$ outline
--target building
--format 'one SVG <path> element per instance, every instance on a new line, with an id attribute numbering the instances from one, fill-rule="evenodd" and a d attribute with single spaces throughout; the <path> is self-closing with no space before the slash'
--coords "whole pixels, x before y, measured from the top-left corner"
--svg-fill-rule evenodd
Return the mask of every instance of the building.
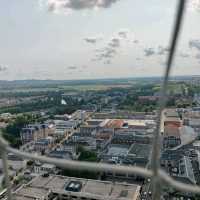
<path id="1" fill-rule="evenodd" d="M 177 146 L 181 144 L 181 142 L 180 129 L 176 126 L 169 124 L 171 125 L 168 125 L 164 126 L 163 142 L 163 147 L 166 148 L 172 148 Z"/>
<path id="2" fill-rule="evenodd" d="M 116 144 L 128 144 L 130 145 L 134 143 L 148 144 L 152 142 L 153 136 L 154 131 L 152 130 L 145 130 L 136 131 L 133 129 L 118 129 L 120 130 L 116 130 L 112 138 L 111 143 Z"/>
<path id="3" fill-rule="evenodd" d="M 116 145 L 110 144 L 105 151 L 100 154 L 101 162 L 106 163 L 117 164 L 121 165 L 136 166 L 146 167 L 149 162 L 149 159 L 151 154 L 151 150 L 152 146 L 147 144 L 143 144 L 123 145 Z M 129 174 L 126 172 L 120 172 L 114 173 L 116 172 L 105 172 L 105 177 L 109 180 L 111 179 L 116 180 L 133 181 L 143 181 L 143 178 L 135 174 Z"/>
<path id="4" fill-rule="evenodd" d="M 123 160 L 123 163 L 126 164 L 130 164 L 140 166 L 146 167 L 147 163 L 148 164 L 151 153 L 152 147 L 152 145 L 148 144 L 136 144 L 138 143 L 131 145 L 131 147 L 129 149 L 127 157 Z"/>
<path id="5" fill-rule="evenodd" d="M 16 172 L 18 172 L 26 168 L 26 161 L 20 159 L 18 160 L 10 160 L 10 158 L 8 161 L 8 165 L 10 170 Z M 3 162 L 1 158 L 0 161 L 0 171 L 3 171 Z"/>
<path id="6" fill-rule="evenodd" d="M 70 149 L 68 148 L 67 150 L 63 149 L 64 150 L 57 149 L 59 150 L 54 150 L 48 153 L 48 157 L 59 158 L 59 159 L 72 160 L 74 158 L 76 158 L 76 152 L 75 147 L 73 150 L 72 148 Z"/>
<path id="7" fill-rule="evenodd" d="M 161 153 L 160 163 L 162 167 L 166 168 L 170 167 L 174 168 L 178 165 L 179 161 L 183 158 L 184 154 L 185 153 L 181 150 L 174 150 L 176 151 L 169 149 L 166 150 Z"/>
<path id="8" fill-rule="evenodd" d="M 87 119 L 87 124 L 90 125 L 100 126 L 99 125 L 105 120 L 97 119 L 89 119 L 88 121 Z"/>
<path id="9" fill-rule="evenodd" d="M 177 111 L 173 109 L 165 109 L 162 114 L 161 126 L 160 130 L 162 135 L 164 132 L 165 126 L 174 126 L 178 128 L 182 127 L 182 120 L 181 120 Z"/>
<path id="10" fill-rule="evenodd" d="M 97 149 L 101 149 L 102 150 L 106 148 L 108 144 L 109 145 L 110 144 L 113 136 L 113 131 L 105 130 L 101 130 L 97 132 L 92 136 L 96 139 L 96 143 Z"/>
<path id="11" fill-rule="evenodd" d="M 109 140 L 113 135 L 113 131 L 109 130 L 106 130 L 102 129 L 104 130 L 99 130 L 99 131 L 94 133 L 93 136 L 98 140 Z"/>
<path id="12" fill-rule="evenodd" d="M 70 136 L 74 129 L 76 129 L 78 125 L 78 121 L 74 120 L 65 121 L 63 120 L 54 120 L 55 126 L 55 137 L 60 138 L 62 138 L 66 136 Z"/>
<path id="13" fill-rule="evenodd" d="M 145 121 L 139 120 L 127 120 L 126 123 L 127 121 L 128 128 L 134 129 L 137 130 L 146 130 L 147 129 L 147 125 L 146 125 Z"/>
<path id="14" fill-rule="evenodd" d="M 65 141 L 64 146 L 65 150 L 68 146 L 72 147 L 70 146 L 76 146 L 80 145 L 89 150 L 96 150 L 96 139 L 92 137 L 88 137 L 86 136 L 84 137 L 79 135 L 79 133 L 76 133 L 72 135 L 69 139 Z"/>
<path id="15" fill-rule="evenodd" d="M 88 137 L 92 135 L 92 132 L 97 130 L 98 129 L 98 125 L 81 125 L 80 128 L 80 135 L 83 136 L 88 136 Z"/>
<path id="16" fill-rule="evenodd" d="M 65 115 L 55 115 L 54 118 L 56 120 L 62 120 L 66 121 L 70 119 L 70 116 L 67 114 L 63 114 Z"/>
<path id="17" fill-rule="evenodd" d="M 20 131 L 21 140 L 23 144 L 33 141 L 39 140 L 40 139 L 45 138 L 47 137 L 49 132 L 49 128 L 46 125 L 42 124 L 30 124 L 26 126 L 27 127 L 22 128 L 21 133 Z"/>
<path id="18" fill-rule="evenodd" d="M 103 154 L 101 156 L 102 162 L 112 163 L 116 163 L 115 164 L 119 163 L 121 164 L 123 160 L 128 154 L 129 149 L 129 145 L 110 145 L 107 149 L 107 151 Z"/>
<path id="19" fill-rule="evenodd" d="M 54 199 L 67 200 L 139 200 L 140 194 L 140 186 L 135 184 L 115 183 L 104 181 L 86 179 L 67 177 L 52 175 L 47 177 L 42 176 L 38 176 L 26 185 L 23 185 L 14 192 L 14 198 L 17 200 L 50 200 Z"/>
<path id="20" fill-rule="evenodd" d="M 88 113 L 84 110 L 79 110 L 75 111 L 73 114 L 72 112 L 71 118 L 74 120 L 79 120 L 77 121 L 82 122 L 86 120 L 88 116 Z"/>
<path id="21" fill-rule="evenodd" d="M 168 117 L 166 118 L 165 118 L 164 122 L 164 126 L 171 125 L 178 126 L 176 127 L 181 127 L 182 125 L 182 120 L 181 122 L 180 118 Z"/>
<path id="22" fill-rule="evenodd" d="M 179 115 L 177 111 L 173 109 L 166 109 L 164 114 L 165 114 L 166 117 L 175 118 L 179 118 Z"/>
<path id="23" fill-rule="evenodd" d="M 55 165 L 53 164 L 45 164 L 47 163 L 43 164 L 39 162 L 36 162 L 34 166 L 34 172 L 38 174 L 47 174 L 45 173 L 52 174 L 57 174 L 58 171 Z"/>
<path id="24" fill-rule="evenodd" d="M 106 129 L 113 129 L 111 130 L 115 129 L 122 128 L 124 124 L 124 120 L 120 119 L 110 119 L 112 120 L 107 120 L 104 125 L 101 126 L 104 127 Z"/>
<path id="25" fill-rule="evenodd" d="M 138 100 L 143 103 L 148 102 L 154 102 L 158 101 L 159 97 L 160 96 L 140 96 L 139 95 Z"/>
<path id="26" fill-rule="evenodd" d="M 48 150 L 52 147 L 53 147 L 54 143 L 54 141 L 53 137 L 52 137 L 48 136 L 50 137 L 40 139 L 35 142 L 34 146 L 34 150 L 40 152 L 44 152 Z"/>
<path id="27" fill-rule="evenodd" d="M 148 144 L 140 144 L 134 143 L 136 144 L 128 145 L 114 145 L 112 144 L 107 147 L 107 151 L 103 151 L 105 152 L 101 154 L 101 160 L 102 162 L 113 163 L 117 164 L 117 163 L 121 164 L 132 165 L 142 166 L 145 167 L 149 161 L 149 158 L 151 154 L 152 145 Z"/>
<path id="28" fill-rule="evenodd" d="M 189 184 L 196 184 L 196 180 L 195 179 L 193 170 L 191 161 L 189 157 L 185 156 L 180 160 L 179 165 L 177 171 L 177 173 L 173 173 L 172 175 L 176 180 Z"/>
<path id="29" fill-rule="evenodd" d="M 164 121 L 163 119 L 164 123 L 164 126 L 170 125 L 174 125 L 175 126 L 180 127 L 182 126 L 182 122 L 177 111 L 173 109 L 168 109 L 164 110 L 164 116 L 163 114 Z"/>
<path id="30" fill-rule="evenodd" d="M 140 112 L 126 111 L 119 110 L 115 112 L 96 112 L 93 114 L 93 118 L 98 119 L 155 119 L 156 117 L 156 116 L 153 112 L 151 113 Z"/>

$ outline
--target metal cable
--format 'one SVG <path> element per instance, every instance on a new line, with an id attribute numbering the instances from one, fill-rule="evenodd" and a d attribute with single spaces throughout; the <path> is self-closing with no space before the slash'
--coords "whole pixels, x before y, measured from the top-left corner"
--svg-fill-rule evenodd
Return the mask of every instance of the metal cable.
<path id="1" fill-rule="evenodd" d="M 3 170 L 4 174 L 5 182 L 7 188 L 7 192 L 8 200 L 12 200 L 11 184 L 10 181 L 9 177 L 8 164 L 7 153 L 6 148 L 8 145 L 8 143 L 2 138 L 2 134 L 0 130 L 0 154 L 2 158 Z"/>
<path id="2" fill-rule="evenodd" d="M 159 170 L 159 176 L 162 181 L 163 182 L 165 186 L 167 186 L 177 189 L 178 191 L 187 192 L 198 194 L 200 194 L 200 187 L 196 185 L 192 185 L 183 183 L 179 181 L 176 181 L 171 177 L 164 171 L 163 170 Z"/>
<path id="3" fill-rule="evenodd" d="M 7 191 L 5 192 L 7 192 L 8 200 L 12 200 L 11 184 L 10 182 L 8 169 L 8 165 L 7 152 L 4 150 L 2 150 L 1 154 L 2 158 L 3 168 L 4 175 L 6 187 L 7 187 Z"/>
<path id="4" fill-rule="evenodd" d="M 7 153 L 10 152 L 16 155 L 26 159 L 31 159 L 40 161 L 44 163 L 50 163 L 63 168 L 69 169 L 84 170 L 88 170 L 98 172 L 107 172 L 132 174 L 136 174 L 145 177 L 152 177 L 153 181 L 154 190 L 153 197 L 154 200 L 160 199 L 161 192 L 160 183 L 161 181 L 166 186 L 172 187 L 178 190 L 186 192 L 196 193 L 200 193 L 200 187 L 186 184 L 176 181 L 170 177 L 167 173 L 161 170 L 159 165 L 160 147 L 159 140 L 160 128 L 160 124 L 163 110 L 166 104 L 167 98 L 167 89 L 170 71 L 171 71 L 172 63 L 180 30 L 186 0 L 179 0 L 178 8 L 173 31 L 171 42 L 170 51 L 168 56 L 167 65 L 165 71 L 164 78 L 161 89 L 161 97 L 159 101 L 158 121 L 157 125 L 157 129 L 153 143 L 152 157 L 151 158 L 152 171 L 144 168 L 132 166 L 122 166 L 99 163 L 95 163 L 72 161 L 45 157 L 43 156 L 38 156 L 20 151 L 12 148 L 8 146 L 6 142 L 5 142 L 0 135 L 0 144 L 3 163 L 4 171 L 5 176 L 6 180 L 8 195 L 8 199 L 12 200 L 11 189 L 8 173 Z M 156 191 L 157 187 L 159 189 Z"/>
<path id="5" fill-rule="evenodd" d="M 98 172 L 111 172 L 118 173 L 122 172 L 128 174 L 137 174 L 148 178 L 152 176 L 152 173 L 148 170 L 144 168 L 128 166 L 114 165 L 107 164 L 103 163 L 97 163 L 78 161 L 67 160 L 61 159 L 51 158 L 43 156 L 38 156 L 36 155 L 23 152 L 20 151 L 12 148 L 11 147 L 7 147 L 7 151 L 21 157 L 29 159 L 37 160 L 43 163 L 47 163 L 54 164 L 62 168 L 71 169 L 91 171 Z"/>
<path id="6" fill-rule="evenodd" d="M 153 185 L 153 199 L 155 200 L 160 199 L 160 193 L 158 189 L 160 186 L 158 178 L 158 173 L 160 162 L 159 163 L 160 153 L 160 134 L 161 122 L 162 112 L 166 105 L 167 99 L 167 90 L 170 72 L 171 72 L 172 64 L 176 48 L 177 42 L 183 19 L 184 10 L 185 4 L 185 0 L 179 0 L 177 8 L 176 19 L 175 17 L 175 22 L 171 39 L 170 47 L 170 51 L 168 56 L 167 63 L 164 75 L 164 78 L 161 89 L 161 98 L 159 99 L 158 106 L 159 104 L 158 117 L 156 131 L 153 142 L 152 156 L 151 159 L 151 166 L 153 171 L 154 177 L 152 181 Z"/>
<path id="7" fill-rule="evenodd" d="M 68 160 L 61 159 L 51 158 L 44 156 L 37 156 L 33 154 L 26 153 L 12 148 L 7 146 L 6 151 L 12 153 L 22 158 L 27 159 L 31 159 L 39 161 L 43 163 L 55 164 L 55 165 L 65 169 L 86 170 L 97 172 L 111 172 L 129 174 L 136 174 L 142 176 L 146 178 L 151 178 L 153 177 L 153 173 L 152 171 L 145 168 L 132 166 L 112 165 L 111 164 L 99 163 L 83 162 Z M 199 193 L 200 195 L 200 187 L 192 185 L 182 183 L 171 178 L 167 173 L 160 169 L 158 171 L 158 175 L 159 179 L 163 182 L 164 185 L 168 185 L 175 188 L 175 189 L 186 192 Z"/>

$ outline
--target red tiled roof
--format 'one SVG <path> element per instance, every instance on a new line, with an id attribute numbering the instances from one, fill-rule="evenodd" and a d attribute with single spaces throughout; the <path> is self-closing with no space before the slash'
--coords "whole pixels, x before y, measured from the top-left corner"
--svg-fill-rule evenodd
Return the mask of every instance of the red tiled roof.
<path id="1" fill-rule="evenodd" d="M 124 120 L 118 119 L 113 119 L 115 120 L 110 120 L 105 126 L 105 128 L 121 128 L 123 126 L 124 122 Z"/>
<path id="2" fill-rule="evenodd" d="M 179 127 L 178 127 L 174 125 L 169 124 L 171 125 L 166 125 L 164 128 L 164 135 L 163 133 L 164 137 L 174 136 L 175 137 L 180 137 L 180 132 Z"/>

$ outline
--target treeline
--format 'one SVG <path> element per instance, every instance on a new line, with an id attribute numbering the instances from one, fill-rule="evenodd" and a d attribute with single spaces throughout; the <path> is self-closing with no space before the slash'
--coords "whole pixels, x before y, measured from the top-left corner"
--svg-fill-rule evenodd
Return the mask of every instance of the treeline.
<path id="1" fill-rule="evenodd" d="M 6 128 L 2 129 L 2 134 L 5 139 L 9 142 L 11 146 L 17 148 L 21 145 L 20 132 L 23 127 L 31 123 L 37 122 L 40 121 L 40 117 L 35 115 L 31 115 L 26 114 L 18 116 L 17 116 L 15 120 L 11 121 Z"/>
<path id="2" fill-rule="evenodd" d="M 153 84 L 149 84 L 151 85 L 137 85 L 131 88 L 128 93 L 125 99 L 120 103 L 119 107 L 120 109 L 124 109 L 131 110 L 139 112 L 151 112 L 157 108 L 157 101 L 139 101 L 139 97 L 142 96 L 152 96 L 154 93 L 154 89 L 152 89 L 156 86 Z"/>
<path id="3" fill-rule="evenodd" d="M 46 90 L 48 91 L 32 91 L 30 88 L 30 91 L 15 91 L 15 90 L 0 92 L 0 97 L 3 98 L 8 98 L 12 97 L 19 98 L 28 97 L 43 96 L 54 96 L 58 94 L 62 94 L 66 91 L 63 90 L 55 91 Z"/>
<path id="4" fill-rule="evenodd" d="M 64 98 L 67 104 L 62 106 L 61 101 L 63 99 L 62 94 L 62 92 L 57 92 L 55 93 L 50 93 L 46 96 L 43 98 L 26 103 L 24 103 L 17 105 L 0 108 L 0 113 L 6 113 L 8 112 L 12 114 L 21 113 L 31 112 L 36 111 L 45 110 L 49 110 L 50 114 L 58 114 L 71 113 L 75 110 L 79 108 L 84 102 L 79 101 L 71 99 L 72 98 Z"/>

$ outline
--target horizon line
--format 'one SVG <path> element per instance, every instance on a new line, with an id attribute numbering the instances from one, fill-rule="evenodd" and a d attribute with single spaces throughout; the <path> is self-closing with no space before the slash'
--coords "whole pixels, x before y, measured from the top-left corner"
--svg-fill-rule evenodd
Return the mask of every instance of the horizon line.
<path id="1" fill-rule="evenodd" d="M 108 79 L 112 80 L 127 79 L 134 79 L 151 78 L 163 78 L 163 76 L 137 76 L 135 77 L 111 77 L 113 78 L 109 77 L 101 78 L 81 79 L 39 79 L 35 78 L 31 79 L 20 79 L 6 80 L 0 79 L 0 81 L 10 82 L 21 81 L 85 81 L 89 80 L 87 81 L 98 80 L 110 80 Z M 171 74 L 170 79 L 172 78 L 185 77 L 200 77 L 200 75 L 172 75 Z"/>

